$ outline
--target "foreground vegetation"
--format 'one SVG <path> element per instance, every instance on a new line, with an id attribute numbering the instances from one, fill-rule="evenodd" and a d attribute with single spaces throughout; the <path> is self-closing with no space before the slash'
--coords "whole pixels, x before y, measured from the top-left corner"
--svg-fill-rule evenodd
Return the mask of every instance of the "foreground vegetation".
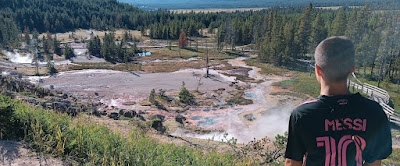
<path id="1" fill-rule="evenodd" d="M 189 148 L 184 146 L 178 146 L 171 144 L 166 144 L 158 143 L 142 133 L 134 131 L 127 138 L 120 134 L 113 133 L 106 127 L 86 122 L 79 118 L 75 119 L 63 114 L 58 114 L 51 111 L 43 110 L 36 110 L 26 105 L 21 102 L 2 95 L 0 95 L 0 123 L 1 139 L 21 139 L 30 145 L 30 147 L 41 153 L 63 158 L 68 162 L 87 165 L 249 165 L 252 161 L 245 159 L 241 159 L 232 154 L 228 153 L 220 154 L 216 152 L 210 152 L 204 153 L 203 151 Z"/>

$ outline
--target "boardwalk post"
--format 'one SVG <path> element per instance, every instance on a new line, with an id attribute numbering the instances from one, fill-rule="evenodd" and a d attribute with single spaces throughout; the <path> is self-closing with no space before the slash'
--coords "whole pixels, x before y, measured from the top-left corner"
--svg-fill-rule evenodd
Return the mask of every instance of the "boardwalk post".
<path id="1" fill-rule="evenodd" d="M 365 92 L 363 90 L 364 84 L 362 84 L 361 87 L 361 92 Z"/>

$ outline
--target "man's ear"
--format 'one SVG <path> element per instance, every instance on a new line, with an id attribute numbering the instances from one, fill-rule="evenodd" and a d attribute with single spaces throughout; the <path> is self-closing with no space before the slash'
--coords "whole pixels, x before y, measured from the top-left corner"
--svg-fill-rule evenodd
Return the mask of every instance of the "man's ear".
<path id="1" fill-rule="evenodd" d="M 315 68 L 317 76 L 322 76 L 323 74 L 321 67 L 316 64 L 315 63 Z"/>

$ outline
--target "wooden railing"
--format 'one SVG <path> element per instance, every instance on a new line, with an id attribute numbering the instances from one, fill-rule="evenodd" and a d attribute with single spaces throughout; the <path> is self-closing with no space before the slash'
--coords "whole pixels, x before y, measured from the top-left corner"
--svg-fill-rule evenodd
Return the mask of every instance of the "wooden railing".
<path id="1" fill-rule="evenodd" d="M 350 88 L 357 89 L 371 97 L 371 99 L 379 103 L 382 107 L 384 111 L 387 115 L 389 120 L 393 123 L 400 125 L 400 114 L 397 113 L 393 108 L 388 105 L 390 101 L 390 96 L 387 91 L 378 87 L 359 81 L 353 73 L 353 78 L 357 81 L 355 82 L 350 80 L 348 81 L 349 87 Z"/>

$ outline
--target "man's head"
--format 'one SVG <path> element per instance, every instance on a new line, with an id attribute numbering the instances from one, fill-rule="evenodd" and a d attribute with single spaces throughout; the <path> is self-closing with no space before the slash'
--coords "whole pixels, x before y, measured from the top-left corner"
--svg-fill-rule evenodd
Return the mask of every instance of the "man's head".
<path id="1" fill-rule="evenodd" d="M 335 36 L 326 39 L 319 44 L 316 49 L 315 53 L 316 69 L 317 78 L 320 82 L 320 78 L 324 79 L 325 82 L 332 83 L 336 83 L 346 81 L 349 75 L 354 71 L 355 67 L 355 48 L 353 42 L 349 39 L 345 37 L 341 36 Z"/>

